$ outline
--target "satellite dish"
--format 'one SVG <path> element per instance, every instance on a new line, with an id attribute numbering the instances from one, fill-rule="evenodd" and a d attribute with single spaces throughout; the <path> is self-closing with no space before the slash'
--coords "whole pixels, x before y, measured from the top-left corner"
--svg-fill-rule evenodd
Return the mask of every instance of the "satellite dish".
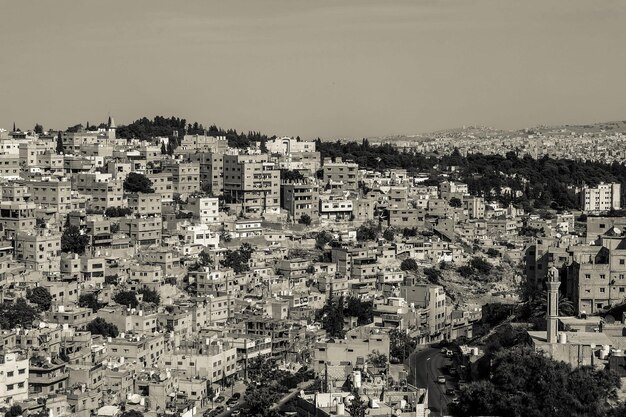
<path id="1" fill-rule="evenodd" d="M 604 321 L 608 324 L 614 324 L 615 322 L 615 318 L 611 315 L 606 315 L 604 319 Z"/>

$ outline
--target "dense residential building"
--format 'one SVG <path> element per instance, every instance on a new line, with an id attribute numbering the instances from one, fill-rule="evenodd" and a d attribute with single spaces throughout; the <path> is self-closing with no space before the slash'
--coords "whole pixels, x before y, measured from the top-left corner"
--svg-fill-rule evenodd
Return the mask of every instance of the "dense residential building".
<path id="1" fill-rule="evenodd" d="M 581 204 L 584 212 L 607 212 L 611 210 L 617 210 L 621 208 L 621 184 L 615 183 L 606 184 L 602 183 L 594 187 L 584 186 L 580 193 Z"/>

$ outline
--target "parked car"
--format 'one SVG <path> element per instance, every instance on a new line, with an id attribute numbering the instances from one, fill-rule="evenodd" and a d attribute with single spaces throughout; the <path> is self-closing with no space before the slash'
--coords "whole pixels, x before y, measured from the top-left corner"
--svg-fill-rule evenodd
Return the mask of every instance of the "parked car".
<path id="1" fill-rule="evenodd" d="M 241 416 L 241 411 L 239 410 L 234 410 L 231 414 L 232 417 L 237 417 Z"/>
<path id="2" fill-rule="evenodd" d="M 230 398 L 226 403 L 227 405 L 231 407 L 237 404 L 238 404 L 239 400 L 234 398 Z"/>
<path id="3" fill-rule="evenodd" d="M 223 402 L 225 399 L 225 397 L 221 395 L 217 397 L 214 401 L 214 402 L 219 403 Z"/>
<path id="4" fill-rule="evenodd" d="M 234 393 L 232 397 L 234 399 L 239 400 L 241 397 L 241 393 Z"/>
<path id="5" fill-rule="evenodd" d="M 441 375 L 442 376 L 438 376 L 437 381 L 437 383 L 444 384 L 446 383 L 446 379 L 445 376 Z"/>
<path id="6" fill-rule="evenodd" d="M 447 388 L 446 391 L 446 395 L 455 395 L 456 391 L 454 388 Z"/>
<path id="7" fill-rule="evenodd" d="M 225 411 L 225 407 L 223 406 L 219 406 L 217 407 L 212 411 L 216 412 L 215 415 L 220 414 Z"/>

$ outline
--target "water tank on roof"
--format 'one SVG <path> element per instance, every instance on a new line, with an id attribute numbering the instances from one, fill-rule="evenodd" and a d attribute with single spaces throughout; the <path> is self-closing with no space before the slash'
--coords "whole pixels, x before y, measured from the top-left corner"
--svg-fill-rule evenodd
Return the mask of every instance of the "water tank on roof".
<path id="1" fill-rule="evenodd" d="M 567 334 L 563 332 L 560 332 L 558 338 L 558 342 L 561 344 L 566 344 L 567 342 Z"/>

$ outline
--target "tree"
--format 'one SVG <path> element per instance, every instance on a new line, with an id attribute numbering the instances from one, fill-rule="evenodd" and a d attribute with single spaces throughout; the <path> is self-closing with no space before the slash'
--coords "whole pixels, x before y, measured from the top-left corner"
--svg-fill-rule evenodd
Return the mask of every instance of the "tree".
<path id="1" fill-rule="evenodd" d="M 5 417 L 17 417 L 22 416 L 23 412 L 23 410 L 21 406 L 17 405 L 14 405 L 9 408 L 9 410 L 5 412 Z"/>
<path id="2" fill-rule="evenodd" d="M 161 148 L 160 150 L 162 155 L 168 154 L 167 153 L 167 149 L 165 143 L 166 142 L 161 142 Z"/>
<path id="3" fill-rule="evenodd" d="M 122 412 L 120 416 L 121 417 L 144 417 L 143 413 L 139 411 L 135 410 L 127 410 L 123 412 Z"/>
<path id="4" fill-rule="evenodd" d="M 158 305 L 160 304 L 160 297 L 159 293 L 155 290 L 147 288 L 143 288 L 138 291 L 139 294 L 143 295 L 143 299 L 142 297 L 143 302 L 152 303 Z"/>
<path id="5" fill-rule="evenodd" d="M 98 317 L 93 320 L 87 324 L 86 329 L 93 335 L 101 335 L 105 337 L 116 337 L 119 335 L 119 331 L 117 327 L 113 324 L 108 322 L 100 317 Z"/>
<path id="6" fill-rule="evenodd" d="M 134 308 L 138 306 L 139 302 L 136 296 L 136 293 L 132 291 L 122 291 L 117 293 L 114 297 L 114 301 L 118 304 L 128 306 Z"/>
<path id="7" fill-rule="evenodd" d="M 291 182 L 301 182 L 305 180 L 305 178 L 300 171 L 283 169 L 282 171 L 281 169 L 281 179 L 282 181 Z"/>
<path id="8" fill-rule="evenodd" d="M 44 132 L 43 126 L 41 124 L 37 123 L 34 127 L 34 133 L 42 135 Z"/>
<path id="9" fill-rule="evenodd" d="M 357 317 L 358 325 L 363 325 L 368 324 L 373 322 L 373 301 L 363 301 L 355 296 L 351 296 L 347 299 L 343 314 L 344 316 Z"/>
<path id="10" fill-rule="evenodd" d="M 453 197 L 449 200 L 449 204 L 451 207 L 458 208 L 462 207 L 463 204 L 461 199 L 457 198 L 458 197 Z"/>
<path id="11" fill-rule="evenodd" d="M 220 261 L 221 265 L 228 268 L 232 268 L 235 273 L 238 274 L 245 272 L 249 270 L 249 262 L 254 251 L 253 247 L 248 243 L 243 243 L 238 250 L 227 250 L 225 254 L 224 259 Z"/>
<path id="12" fill-rule="evenodd" d="M 64 148 L 63 146 L 62 133 L 59 131 L 57 135 L 56 149 L 56 153 L 59 154 L 63 154 Z"/>
<path id="13" fill-rule="evenodd" d="M 394 241 L 395 237 L 395 233 L 396 233 L 394 229 L 390 227 L 391 228 L 387 228 L 383 233 L 383 238 L 386 240 L 390 242 Z"/>
<path id="14" fill-rule="evenodd" d="M 382 368 L 386 369 L 388 365 L 388 358 L 386 354 L 384 354 L 377 350 L 373 350 L 369 355 L 368 353 L 367 361 L 369 364 L 377 368 Z"/>
<path id="15" fill-rule="evenodd" d="M 492 269 L 492 265 L 488 262 L 482 258 L 478 257 L 473 257 L 470 261 L 469 265 L 475 270 L 480 273 L 486 275 L 490 273 Z"/>
<path id="16" fill-rule="evenodd" d="M 582 366 L 575 369 L 565 362 L 554 361 L 529 347 L 517 347 L 498 351 L 490 360 L 490 372 L 486 373 L 483 380 L 473 382 L 462 388 L 457 405 L 452 405 L 450 411 L 456 415 L 496 415 L 519 416 L 544 416 L 548 417 L 567 416 L 602 416 L 607 410 L 606 400 L 615 400 L 620 383 L 619 377 L 610 370 L 597 370 L 588 366 Z"/>
<path id="17" fill-rule="evenodd" d="M 65 229 L 61 237 L 61 251 L 69 253 L 75 253 L 80 255 L 84 254 L 86 246 L 88 245 L 90 240 L 89 236 L 82 234 L 78 226 L 72 226 L 65 227 Z"/>
<path id="18" fill-rule="evenodd" d="M 378 228 L 371 224 L 362 224 L 357 230 L 357 240 L 362 241 L 370 241 L 378 239 Z"/>
<path id="19" fill-rule="evenodd" d="M 101 308 L 101 304 L 98 301 L 97 294 L 93 292 L 89 292 L 87 293 L 83 293 L 79 298 L 79 306 L 86 308 L 91 308 L 94 313 Z"/>
<path id="20" fill-rule="evenodd" d="M 131 208 L 123 207 L 109 207 L 105 209 L 104 214 L 107 217 L 113 218 L 124 217 L 128 215 L 132 214 L 133 210 Z"/>
<path id="21" fill-rule="evenodd" d="M 361 396 L 356 388 L 352 390 L 352 396 L 354 397 L 350 403 L 346 408 L 346 409 L 351 417 L 365 417 L 368 407 L 365 401 L 361 397 Z"/>
<path id="22" fill-rule="evenodd" d="M 433 268 L 425 268 L 424 270 L 424 274 L 428 280 L 430 282 L 434 284 L 438 284 L 440 280 L 442 274 L 440 270 Z"/>
<path id="23" fill-rule="evenodd" d="M 130 172 L 124 181 L 123 186 L 125 191 L 133 193 L 139 192 L 144 193 L 154 193 L 154 189 L 150 187 L 152 187 L 152 182 L 144 175 L 140 173 Z"/>
<path id="24" fill-rule="evenodd" d="M 320 321 L 324 330 L 325 330 L 330 337 L 343 338 L 344 333 L 343 329 L 344 313 L 344 298 L 342 296 L 338 298 L 333 298 L 331 297 L 327 298 L 325 305 L 316 313 L 316 320 Z"/>
<path id="25" fill-rule="evenodd" d="M 0 304 L 0 327 L 5 330 L 12 329 L 18 326 L 25 328 L 30 328 L 34 320 L 38 318 L 39 314 L 37 310 L 26 302 L 23 298 L 19 298 L 13 303 L 6 301 Z"/>
<path id="26" fill-rule="evenodd" d="M 490 257 L 495 258 L 493 257 L 497 257 L 501 254 L 500 253 L 497 249 L 493 248 L 489 248 L 486 252 L 486 254 Z"/>
<path id="27" fill-rule="evenodd" d="M 51 305 L 52 301 L 52 297 L 48 289 L 44 287 L 36 287 L 28 292 L 26 297 L 31 303 L 36 304 L 41 311 L 48 311 Z"/>
<path id="28" fill-rule="evenodd" d="M 418 267 L 418 265 L 415 259 L 411 258 L 407 258 L 402 261 L 400 265 L 400 269 L 403 271 L 417 271 Z"/>
<path id="29" fill-rule="evenodd" d="M 332 234 L 329 232 L 324 230 L 324 231 L 319 232 L 316 237 L 316 245 L 315 243 L 316 248 L 321 250 L 334 239 Z"/>
<path id="30" fill-rule="evenodd" d="M 532 299 L 531 304 L 532 315 L 536 318 L 545 319 L 547 313 L 548 295 L 547 291 L 543 290 Z M 575 312 L 575 308 L 573 303 L 569 299 L 565 297 L 560 293 L 558 295 L 558 312 L 559 316 L 573 316 Z"/>
<path id="31" fill-rule="evenodd" d="M 306 214 L 302 214 L 298 221 L 299 224 L 303 224 L 307 226 L 310 226 L 312 222 L 312 221 L 311 217 L 308 214 L 304 213 Z"/>
<path id="32" fill-rule="evenodd" d="M 416 349 L 417 343 L 415 339 L 409 337 L 408 333 L 405 331 L 397 329 L 392 329 L 389 334 L 390 340 L 390 356 L 395 358 L 404 360 Z"/>

